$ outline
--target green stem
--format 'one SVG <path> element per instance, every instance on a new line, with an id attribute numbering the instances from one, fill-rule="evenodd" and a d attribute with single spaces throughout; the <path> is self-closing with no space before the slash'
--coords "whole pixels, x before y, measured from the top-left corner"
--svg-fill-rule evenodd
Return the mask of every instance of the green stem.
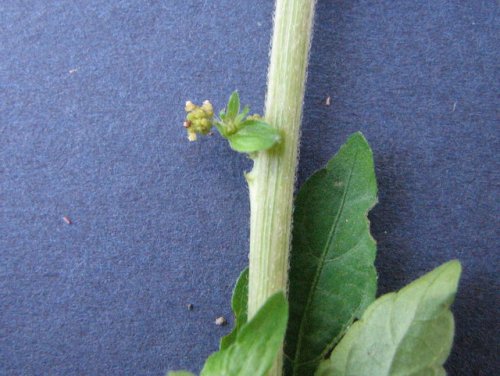
<path id="1" fill-rule="evenodd" d="M 251 318 L 273 292 L 281 290 L 286 291 L 288 279 L 288 263 L 293 205 L 293 195 L 296 171 L 301 119 L 315 4 L 315 0 L 277 0 L 276 4 L 266 101 L 265 120 L 278 129 L 282 136 L 282 143 L 269 151 L 259 153 L 255 158 L 253 170 L 247 176 L 250 193 L 251 216 L 250 225 L 250 264 L 248 313 Z M 282 355 L 280 355 L 270 375 L 281 375 Z"/>

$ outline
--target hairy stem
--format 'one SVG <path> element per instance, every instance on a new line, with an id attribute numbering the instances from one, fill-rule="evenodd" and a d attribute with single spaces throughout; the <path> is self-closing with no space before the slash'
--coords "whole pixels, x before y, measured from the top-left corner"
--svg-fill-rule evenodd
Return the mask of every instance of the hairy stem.
<path id="1" fill-rule="evenodd" d="M 300 133 L 300 129 L 308 59 L 314 14 L 315 0 L 277 0 L 274 19 L 274 28 L 268 76 L 268 87 L 266 99 L 265 120 L 278 129 L 282 136 L 282 143 L 269 151 L 261 152 L 255 157 L 253 170 L 247 176 L 250 193 L 251 216 L 250 225 L 250 264 L 248 313 L 251 318 L 268 298 L 278 290 L 287 291 L 288 263 L 292 221 L 293 197 Z M 281 375 L 282 355 L 280 355 L 270 375 Z"/>

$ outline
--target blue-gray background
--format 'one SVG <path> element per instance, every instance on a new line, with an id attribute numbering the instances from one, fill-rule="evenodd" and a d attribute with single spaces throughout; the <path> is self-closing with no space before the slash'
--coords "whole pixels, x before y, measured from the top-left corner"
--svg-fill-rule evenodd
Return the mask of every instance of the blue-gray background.
<path id="1" fill-rule="evenodd" d="M 218 338 L 230 328 L 214 326 L 216 316 L 230 317 L 229 301 L 233 283 L 247 261 L 248 215 L 247 189 L 241 173 L 252 166 L 245 157 L 234 154 L 218 136 L 189 144 L 182 127 L 184 101 L 210 99 L 220 109 L 233 89 L 238 89 L 244 101 L 260 112 L 264 101 L 273 1 L 226 0 L 100 1 L 2 0 L 0 10 L 0 375 L 161 375 L 168 369 L 199 370 L 205 357 L 217 348 Z M 432 0 L 335 1 L 319 0 L 306 96 L 298 183 L 324 164 L 353 131 L 362 130 L 374 149 L 380 202 L 370 215 L 377 244 L 380 293 L 396 289 L 448 259 L 459 258 L 465 268 L 455 307 L 457 327 L 454 351 L 447 365 L 450 375 L 494 375 L 496 369 L 498 294 L 498 173 L 499 9 L 495 0 L 436 1 Z M 71 217 L 73 225 L 64 224 L 62 216 Z M 325 97 L 331 96 L 331 106 L 324 106 Z"/>

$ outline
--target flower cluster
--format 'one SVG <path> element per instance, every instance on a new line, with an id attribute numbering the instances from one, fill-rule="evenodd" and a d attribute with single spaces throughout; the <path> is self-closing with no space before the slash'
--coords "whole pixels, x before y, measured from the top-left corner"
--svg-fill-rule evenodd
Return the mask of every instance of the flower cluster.
<path id="1" fill-rule="evenodd" d="M 234 91 L 231 95 L 225 109 L 220 112 L 218 117 L 214 117 L 214 111 L 211 103 L 207 99 L 200 107 L 189 101 L 186 102 L 185 110 L 187 114 L 184 123 L 190 141 L 195 141 L 198 134 L 206 135 L 211 133 L 212 128 L 214 125 L 222 137 L 228 140 L 231 148 L 239 152 L 251 154 L 268 149 L 279 143 L 281 139 L 279 132 L 269 124 L 264 121 L 261 116 L 255 114 L 248 117 L 249 109 L 248 105 L 240 110 L 240 101 L 238 92 Z"/>
<path id="2" fill-rule="evenodd" d="M 194 142 L 197 138 L 197 134 L 201 134 L 205 135 L 210 133 L 213 125 L 213 117 L 214 113 L 212 104 L 207 100 L 203 102 L 202 106 L 198 106 L 194 104 L 190 101 L 186 101 L 185 110 L 187 114 L 186 119 L 184 122 L 184 126 L 187 130 L 189 140 Z"/>

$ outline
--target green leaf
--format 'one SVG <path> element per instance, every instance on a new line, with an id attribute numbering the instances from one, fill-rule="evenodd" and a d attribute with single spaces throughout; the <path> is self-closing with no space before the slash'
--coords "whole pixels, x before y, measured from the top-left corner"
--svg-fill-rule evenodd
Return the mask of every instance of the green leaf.
<path id="1" fill-rule="evenodd" d="M 410 284 L 398 292 L 384 295 L 368 307 L 361 320 L 353 324 L 349 331 L 334 350 L 329 360 L 324 361 L 318 370 L 316 376 L 354 376 L 360 375 L 383 376 L 419 376 L 446 375 L 443 365 L 450 353 L 454 334 L 454 319 L 449 307 L 453 301 L 461 272 L 460 263 L 455 260 L 444 264 Z"/>
<path id="2" fill-rule="evenodd" d="M 192 373 L 187 371 L 172 371 L 168 372 L 167 376 L 196 376 Z"/>
<path id="3" fill-rule="evenodd" d="M 289 292 L 290 316 L 285 343 L 285 374 L 305 376 L 314 374 L 318 364 L 340 339 L 354 319 L 360 316 L 366 307 L 374 300 L 376 291 L 376 273 L 374 265 L 376 245 L 370 234 L 367 213 L 376 203 L 377 188 L 371 149 L 360 132 L 350 137 L 346 143 L 324 168 L 309 178 L 298 193 L 295 204 Z"/>
<path id="4" fill-rule="evenodd" d="M 221 136 L 226 137 L 226 132 L 224 128 L 223 124 L 216 121 L 215 120 L 214 124 L 216 128 L 221 135 Z"/>
<path id="5" fill-rule="evenodd" d="M 225 119 L 223 120 L 230 121 L 234 120 L 237 115 L 238 115 L 240 108 L 240 102 L 239 95 L 237 91 L 234 91 L 231 95 L 228 102 L 225 115 Z"/>
<path id="6" fill-rule="evenodd" d="M 287 301 L 283 292 L 278 292 L 269 298 L 266 302 L 251 320 L 243 326 L 237 335 L 236 341 L 227 348 L 212 355 L 208 358 L 202 371 L 200 376 L 264 376 L 271 367 L 276 356 L 281 347 L 286 328 L 288 313 Z"/>
<path id="7" fill-rule="evenodd" d="M 220 350 L 223 350 L 233 343 L 236 339 L 237 334 L 241 328 L 247 321 L 247 312 L 248 290 L 248 279 L 249 271 L 248 266 L 240 275 L 233 291 L 232 302 L 231 301 L 232 308 L 235 318 L 235 326 L 231 332 L 227 335 L 222 338 L 220 342 Z"/>
<path id="8" fill-rule="evenodd" d="M 248 106 L 245 106 L 242 111 L 242 112 L 238 114 L 235 118 L 235 122 L 238 126 L 248 114 L 250 110 Z"/>
<path id="9" fill-rule="evenodd" d="M 278 131 L 265 122 L 258 120 L 246 120 L 240 124 L 241 129 L 240 129 L 234 134 L 227 137 L 228 140 L 232 149 L 239 152 L 250 153 L 268 149 L 280 141 L 280 137 Z"/>

